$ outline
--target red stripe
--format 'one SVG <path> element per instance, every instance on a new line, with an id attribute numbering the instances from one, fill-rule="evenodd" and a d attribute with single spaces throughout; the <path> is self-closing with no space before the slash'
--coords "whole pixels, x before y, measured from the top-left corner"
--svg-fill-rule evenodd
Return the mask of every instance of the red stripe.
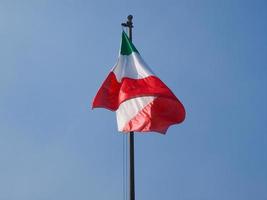
<path id="1" fill-rule="evenodd" d="M 181 123 L 185 118 L 185 110 L 182 104 L 177 100 L 170 99 L 162 97 L 158 97 L 160 98 L 157 98 L 149 104 L 143 109 L 132 119 L 127 123 L 123 130 L 123 131 L 128 132 L 133 131 L 144 132 L 153 131 L 165 134 L 170 125 Z"/>
<path id="2" fill-rule="evenodd" d="M 119 104 L 118 103 L 118 97 L 120 90 L 121 85 L 117 80 L 114 73 L 112 72 L 111 72 L 102 84 L 95 97 L 92 104 L 92 108 L 102 107 L 113 111 L 117 110 Z"/>
<path id="3" fill-rule="evenodd" d="M 141 79 L 123 78 L 120 83 L 117 80 L 115 75 L 112 71 L 103 83 L 93 101 L 92 108 L 101 107 L 109 109 L 113 111 L 117 110 L 120 104 L 125 101 L 135 97 L 144 96 L 153 96 L 169 98 L 177 101 L 181 104 L 174 94 L 171 91 L 159 78 L 155 76 L 151 76 Z"/>

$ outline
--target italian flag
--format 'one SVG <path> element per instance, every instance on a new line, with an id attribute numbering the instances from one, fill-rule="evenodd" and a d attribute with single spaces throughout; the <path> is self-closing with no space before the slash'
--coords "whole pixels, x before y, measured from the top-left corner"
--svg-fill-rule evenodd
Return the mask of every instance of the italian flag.
<path id="1" fill-rule="evenodd" d="M 128 132 L 132 131 L 139 132 L 149 132 L 153 131 L 165 134 L 170 125 L 181 123 L 185 118 L 185 110 L 182 104 L 172 92 L 152 71 L 144 61 L 136 48 L 130 40 L 125 32 L 123 30 L 121 45 L 120 54 L 117 62 L 103 83 L 96 95 L 93 101 L 92 108 L 97 108 L 99 107 L 108 109 L 112 111 L 116 111 L 118 130 L 122 132 Z"/>

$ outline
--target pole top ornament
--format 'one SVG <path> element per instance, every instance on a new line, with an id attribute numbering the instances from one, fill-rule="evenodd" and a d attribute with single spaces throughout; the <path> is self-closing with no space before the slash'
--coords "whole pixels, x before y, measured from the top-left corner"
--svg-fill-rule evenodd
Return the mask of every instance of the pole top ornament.
<path id="1" fill-rule="evenodd" d="M 124 23 L 120 24 L 124 27 L 134 28 L 133 27 L 133 23 L 132 22 L 133 16 L 132 15 L 128 15 L 127 19 L 128 19 L 126 23 Z"/>

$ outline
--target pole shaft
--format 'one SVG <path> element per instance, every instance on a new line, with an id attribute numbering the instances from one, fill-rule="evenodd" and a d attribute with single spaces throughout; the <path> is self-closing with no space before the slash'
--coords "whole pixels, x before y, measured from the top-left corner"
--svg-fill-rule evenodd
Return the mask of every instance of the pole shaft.
<path id="1" fill-rule="evenodd" d="M 130 194 L 130 200 L 135 200 L 135 178 L 134 161 L 134 132 L 130 132 L 129 135 L 129 153 L 130 155 L 129 160 L 130 164 L 129 162 L 129 169 L 130 167 L 129 171 L 130 175 L 129 181 L 130 191 L 129 196 Z"/>
<path id="2" fill-rule="evenodd" d="M 130 200 L 135 200 L 135 173 L 134 156 L 134 133 L 133 131 L 129 133 L 129 176 L 130 176 L 129 180 L 129 184 L 130 190 L 129 192 Z M 133 25 L 132 20 L 133 16 L 131 15 L 130 14 L 127 18 L 128 20 L 126 24 L 127 24 L 128 29 L 128 33 L 130 41 L 132 42 L 132 31 Z"/>
<path id="3" fill-rule="evenodd" d="M 134 133 L 132 130 L 129 134 L 129 194 L 130 200 L 135 200 L 135 185 L 134 160 Z M 133 16 L 131 15 L 130 15 L 126 18 L 128 19 L 126 23 L 124 23 L 120 24 L 124 27 L 128 27 L 128 35 L 131 42 L 132 42 L 132 31 L 133 25 L 132 20 Z"/>

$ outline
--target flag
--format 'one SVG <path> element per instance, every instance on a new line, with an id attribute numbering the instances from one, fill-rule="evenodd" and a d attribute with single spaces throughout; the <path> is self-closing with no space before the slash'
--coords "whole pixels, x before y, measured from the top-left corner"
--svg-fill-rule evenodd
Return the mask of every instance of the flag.
<path id="1" fill-rule="evenodd" d="M 130 40 L 125 32 L 123 30 L 120 53 L 117 62 L 103 83 L 96 95 L 93 101 L 92 108 L 96 108 L 100 107 L 108 109 L 112 111 L 116 111 L 118 130 L 122 132 L 128 132 L 132 131 L 141 132 L 148 132 L 153 131 L 165 134 L 170 125 L 181 123 L 185 118 L 185 110 L 183 105 L 173 93 L 152 71 L 144 61 L 136 48 Z"/>

